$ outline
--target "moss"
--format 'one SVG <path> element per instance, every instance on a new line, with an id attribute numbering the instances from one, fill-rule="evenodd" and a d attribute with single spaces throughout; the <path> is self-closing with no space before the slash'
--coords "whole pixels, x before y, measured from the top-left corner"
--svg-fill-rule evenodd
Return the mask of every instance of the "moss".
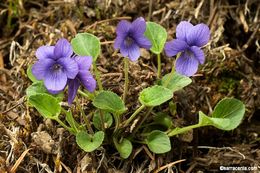
<path id="1" fill-rule="evenodd" d="M 219 83 L 218 91 L 224 93 L 229 93 L 236 89 L 239 83 L 239 81 L 233 78 L 227 77 L 222 78 L 220 81 L 219 79 L 220 85 Z"/>

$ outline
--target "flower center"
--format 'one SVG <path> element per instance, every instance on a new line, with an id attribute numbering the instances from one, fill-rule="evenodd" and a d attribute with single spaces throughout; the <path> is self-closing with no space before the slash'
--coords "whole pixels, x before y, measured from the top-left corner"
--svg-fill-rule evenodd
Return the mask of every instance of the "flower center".
<path id="1" fill-rule="evenodd" d="M 58 71 L 62 70 L 62 66 L 59 64 L 54 64 L 52 67 L 53 72 L 54 71 Z"/>
<path id="2" fill-rule="evenodd" d="M 124 44 L 127 46 L 133 45 L 132 44 L 134 41 L 131 37 L 127 36 L 124 41 Z"/>
<path id="3" fill-rule="evenodd" d="M 190 50 L 186 50 L 185 52 L 189 57 L 193 57 L 194 55 L 192 51 Z"/>

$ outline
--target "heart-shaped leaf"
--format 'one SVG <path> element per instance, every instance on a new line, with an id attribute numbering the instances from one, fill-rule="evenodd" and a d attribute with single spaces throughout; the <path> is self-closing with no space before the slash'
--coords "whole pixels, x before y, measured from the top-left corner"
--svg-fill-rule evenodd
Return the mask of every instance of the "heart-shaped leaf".
<path id="1" fill-rule="evenodd" d="M 27 73 L 28 78 L 33 82 L 37 82 L 38 81 L 34 75 L 32 73 L 32 65 L 30 65 L 27 69 L 26 73 Z"/>
<path id="2" fill-rule="evenodd" d="M 56 98 L 57 100 L 62 101 L 64 97 L 64 93 L 62 92 L 58 94 L 56 94 L 54 95 L 49 93 L 45 87 L 43 81 L 37 81 L 35 82 L 26 89 L 26 93 L 27 97 L 30 97 L 31 95 L 40 94 L 42 93 L 50 95 Z"/>
<path id="3" fill-rule="evenodd" d="M 155 153 L 158 154 L 166 153 L 167 152 L 171 150 L 171 143 L 169 138 L 164 132 L 157 130 L 155 130 L 151 132 L 147 138 L 147 144 L 150 150 Z"/>
<path id="4" fill-rule="evenodd" d="M 203 126 L 207 125 L 211 125 L 219 129 L 224 130 L 232 130 L 236 128 L 241 122 L 243 118 L 245 111 L 245 107 L 243 103 L 239 100 L 232 98 L 226 98 L 222 100 L 216 105 L 211 117 L 206 116 L 204 113 L 200 112 L 199 115 L 199 124 Z"/>
<path id="5" fill-rule="evenodd" d="M 155 86 L 150 87 L 145 89 L 140 93 L 139 97 L 139 101 L 144 105 L 150 107 L 157 106 L 169 100 L 173 97 L 173 95 L 172 91 L 162 86 L 155 85 Z"/>
<path id="6" fill-rule="evenodd" d="M 156 54 L 160 54 L 162 51 L 167 38 L 167 33 L 165 29 L 160 25 L 153 22 L 146 22 L 146 27 L 145 36 L 150 40 L 152 44 L 151 51 Z"/>
<path id="7" fill-rule="evenodd" d="M 120 97 L 116 94 L 110 91 L 101 91 L 94 99 L 92 103 L 96 107 L 103 110 L 117 114 L 122 114 L 126 109 L 126 108 L 123 102 Z"/>
<path id="8" fill-rule="evenodd" d="M 108 112 L 104 111 L 100 112 L 102 111 L 96 111 L 93 117 L 93 123 L 96 129 L 97 128 L 98 130 L 102 130 L 102 116 L 103 118 L 104 127 L 105 129 L 110 127 L 111 126 L 113 122 L 113 118 L 111 114 Z"/>
<path id="9" fill-rule="evenodd" d="M 84 56 L 90 56 L 93 58 L 93 62 L 96 61 L 97 58 L 100 53 L 101 49 L 100 43 L 99 39 L 95 36 L 91 34 L 87 33 L 78 33 L 75 38 L 73 38 L 71 42 L 74 52 L 79 55 Z"/>
<path id="10" fill-rule="evenodd" d="M 103 131 L 99 131 L 97 132 L 93 135 L 91 135 L 85 132 L 81 131 L 82 132 L 77 133 L 76 137 L 76 141 L 79 147 L 85 151 L 87 152 L 91 152 L 100 147 L 104 139 L 104 137 L 105 135 Z"/>
<path id="11" fill-rule="evenodd" d="M 189 77 L 179 74 L 176 72 L 174 73 L 170 73 L 165 75 L 162 79 L 162 85 L 167 88 L 171 90 L 173 91 L 171 92 L 174 92 L 183 88 L 191 83 L 192 81 Z"/>
<path id="12" fill-rule="evenodd" d="M 54 97 L 48 94 L 40 93 L 42 94 L 39 94 L 31 95 L 28 100 L 31 105 L 34 106 L 37 110 L 43 117 L 53 119 L 57 119 L 61 111 L 61 107 L 58 100 Z"/>
<path id="13" fill-rule="evenodd" d="M 115 145 L 117 149 L 120 154 L 121 157 L 125 159 L 129 157 L 132 152 L 132 144 L 128 139 L 124 138 L 120 143 L 118 143 L 114 141 Z"/>

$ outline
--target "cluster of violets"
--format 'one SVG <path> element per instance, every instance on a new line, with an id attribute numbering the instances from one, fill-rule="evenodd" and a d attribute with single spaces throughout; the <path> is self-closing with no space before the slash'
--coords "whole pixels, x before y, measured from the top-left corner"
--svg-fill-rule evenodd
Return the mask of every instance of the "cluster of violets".
<path id="1" fill-rule="evenodd" d="M 75 136 L 76 142 L 80 148 L 87 152 L 92 152 L 102 145 L 105 140 L 108 145 L 113 141 L 115 147 L 123 159 L 128 158 L 133 150 L 132 142 L 137 143 L 146 144 L 151 151 L 156 154 L 162 154 L 171 151 L 171 137 L 181 134 L 196 128 L 207 126 L 213 126 L 219 129 L 227 131 L 232 130 L 238 126 L 242 121 L 245 110 L 245 105 L 239 100 L 232 98 L 227 98 L 218 102 L 210 116 L 199 111 L 199 123 L 183 127 L 176 127 L 172 121 L 174 120 L 173 113 L 169 114 L 167 109 L 159 109 L 159 112 L 154 108 L 172 100 L 175 91 L 179 90 L 190 84 L 192 81 L 189 77 L 194 75 L 197 72 L 199 65 L 205 63 L 205 58 L 202 47 L 206 45 L 210 38 L 210 31 L 208 26 L 204 24 L 193 25 L 189 22 L 185 21 L 180 22 L 176 28 L 176 38 L 167 42 L 167 31 L 161 26 L 153 22 L 146 22 L 141 16 L 131 23 L 125 20 L 120 21 L 116 29 L 116 38 L 114 42 L 114 48 L 120 51 L 124 61 L 124 86 L 122 98 L 116 93 L 107 90 L 103 90 L 102 84 L 98 70 L 96 66 L 96 61 L 100 53 L 100 42 L 96 36 L 88 33 L 81 33 L 76 35 L 71 42 L 63 38 L 59 39 L 55 45 L 51 46 L 46 45 L 38 48 L 36 52 L 37 61 L 31 68 L 28 68 L 27 73 L 33 83 L 26 91 L 28 98 L 28 103 L 37 109 L 40 114 L 44 117 L 55 121 Z M 125 103 L 127 99 L 129 83 L 128 75 L 129 71 L 129 61 L 136 62 L 141 55 L 141 48 L 146 49 L 157 55 L 157 82 L 153 85 L 142 90 L 139 94 L 138 100 L 140 105 L 128 116 L 132 109 L 125 114 L 128 109 Z M 77 94 L 80 84 L 89 92 L 79 90 L 79 94 L 86 97 L 96 109 L 87 113 L 91 116 L 85 116 L 85 110 L 80 106 L 76 107 L 79 111 L 84 122 L 78 123 L 78 119 L 74 119 L 74 108 L 70 107 Z M 161 53 L 165 53 L 169 57 L 176 56 L 171 72 L 167 74 L 161 75 Z M 46 89 L 50 94 L 57 94 L 65 90 L 68 94 L 68 101 L 69 107 L 67 110 L 62 107 L 61 102 L 63 99 L 62 95 L 54 96 L 46 93 Z M 91 67 L 92 63 L 96 80 L 91 73 Z M 148 119 L 153 109 L 155 115 Z M 139 113 L 143 114 L 142 118 L 136 118 Z M 63 115 L 62 119 L 59 118 L 60 114 Z M 42 81 L 36 81 L 34 77 Z M 98 91 L 96 91 L 96 85 L 98 85 Z M 136 132 L 142 133 L 136 136 Z M 135 125 L 129 124 L 133 122 Z"/>
<path id="2" fill-rule="evenodd" d="M 88 91 L 93 92 L 96 87 L 96 82 L 91 73 L 90 74 L 90 69 L 92 62 L 92 58 L 88 56 L 78 56 L 73 53 L 72 47 L 66 39 L 60 39 L 55 46 L 41 46 L 36 52 L 36 56 L 39 60 L 32 66 L 32 72 L 38 80 L 43 80 L 45 86 L 50 93 L 56 94 L 64 90 L 67 84 L 68 86 L 68 103 L 71 104 L 75 97 L 78 89 L 81 83 Z M 190 23 L 186 21 L 182 21 L 177 25 L 176 32 L 176 38 L 166 43 L 164 49 L 167 56 L 171 57 L 180 54 L 176 61 L 175 68 L 177 73 L 187 76 L 192 76 L 197 72 L 199 64 L 203 64 L 205 61 L 205 57 L 201 47 L 208 43 L 210 36 L 210 31 L 207 25 L 203 24 L 199 24 L 194 26 Z M 132 61 L 137 61 L 140 56 L 140 48 L 150 49 L 152 45 L 149 39 L 146 38 L 144 34 L 146 30 L 146 22 L 141 16 L 131 23 L 125 20 L 120 21 L 116 29 L 117 36 L 114 43 L 114 48 L 119 49 L 121 54 L 125 57 L 129 58 Z"/>

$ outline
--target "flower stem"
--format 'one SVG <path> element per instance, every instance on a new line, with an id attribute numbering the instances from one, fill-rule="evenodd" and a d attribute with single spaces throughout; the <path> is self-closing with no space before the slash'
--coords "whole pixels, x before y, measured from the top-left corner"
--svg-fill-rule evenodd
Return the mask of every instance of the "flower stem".
<path id="1" fill-rule="evenodd" d="M 135 128 L 133 132 L 134 135 L 141 126 L 150 114 L 153 109 L 153 107 L 150 107 L 144 117 L 141 121 Z"/>
<path id="2" fill-rule="evenodd" d="M 87 127 L 88 131 L 90 134 L 94 134 L 94 132 L 92 128 L 89 120 L 85 114 L 82 115 L 82 116 L 85 123 Z"/>
<path id="3" fill-rule="evenodd" d="M 84 121 L 86 126 L 87 126 L 87 129 L 90 134 L 94 134 L 94 132 L 91 126 L 91 124 L 85 113 L 78 100 L 78 98 L 76 101 L 77 105 L 76 103 L 77 107 L 78 111 L 79 110 Z M 93 112 L 89 113 L 92 114 L 92 113 Z"/>
<path id="4" fill-rule="evenodd" d="M 170 137 L 183 133 L 191 130 L 192 129 L 197 128 L 202 126 L 199 124 L 194 124 L 196 125 L 192 125 L 180 128 L 176 128 L 167 133 L 169 137 Z"/>
<path id="5" fill-rule="evenodd" d="M 78 90 L 78 93 L 83 96 L 90 100 L 93 100 L 94 99 L 94 95 L 93 94 L 88 92 L 85 90 L 85 92 L 81 90 Z"/>
<path id="6" fill-rule="evenodd" d="M 93 62 L 93 67 L 94 71 L 97 81 L 99 89 L 101 92 L 103 90 L 102 83 L 100 78 L 100 74 L 97 68 L 96 63 L 97 62 Z"/>
<path id="7" fill-rule="evenodd" d="M 62 114 L 63 112 L 66 116 L 65 119 L 68 123 L 73 131 L 75 131 L 75 134 L 77 134 L 79 130 L 78 129 L 77 123 L 73 116 L 72 115 L 71 109 L 68 110 L 68 111 L 61 107 Z"/>
<path id="8" fill-rule="evenodd" d="M 101 123 L 101 128 L 103 132 L 105 130 L 104 121 L 104 112 L 101 110 L 99 110 Z"/>
<path id="9" fill-rule="evenodd" d="M 160 54 L 161 53 L 157 54 L 157 67 L 158 65 L 157 70 L 157 78 L 160 79 L 161 73 L 161 59 Z"/>
<path id="10" fill-rule="evenodd" d="M 129 79 L 128 78 L 129 65 L 129 61 L 128 58 L 124 58 L 124 69 L 125 81 L 124 86 L 123 99 L 124 103 L 125 102 L 128 90 Z"/>
<path id="11" fill-rule="evenodd" d="M 119 117 L 117 114 L 113 114 L 113 115 L 115 122 L 115 126 L 114 133 L 117 132 L 120 124 Z"/>
<path id="12" fill-rule="evenodd" d="M 63 127 L 70 132 L 72 132 L 72 129 L 69 127 L 58 118 L 55 118 L 56 121 Z"/>
<path id="13" fill-rule="evenodd" d="M 143 105 L 139 107 L 129 118 L 129 119 L 126 120 L 124 124 L 124 127 L 127 127 L 131 121 L 135 118 L 137 114 L 145 108 L 145 106 Z"/>
<path id="14" fill-rule="evenodd" d="M 164 84 L 164 85 L 162 86 L 167 87 L 169 83 L 173 77 L 175 72 L 175 63 L 172 67 L 170 74 L 168 78 Z"/>
<path id="15" fill-rule="evenodd" d="M 166 81 L 163 86 L 166 87 L 167 87 L 174 75 L 175 71 L 174 65 L 171 71 L 169 77 L 168 75 L 168 79 L 166 79 Z"/>

